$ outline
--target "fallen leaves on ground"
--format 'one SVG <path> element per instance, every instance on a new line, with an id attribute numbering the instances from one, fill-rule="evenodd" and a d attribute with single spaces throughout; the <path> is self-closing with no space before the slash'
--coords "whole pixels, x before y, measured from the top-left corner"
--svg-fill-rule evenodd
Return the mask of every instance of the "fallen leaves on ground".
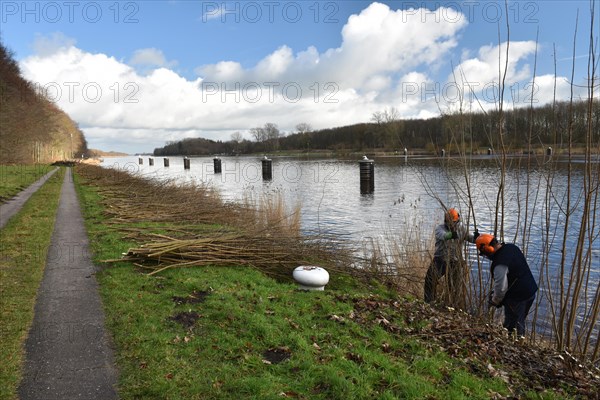
<path id="1" fill-rule="evenodd" d="M 571 388 L 568 393 L 587 398 L 597 398 L 600 385 L 600 371 L 592 365 L 584 366 L 567 353 L 536 345 L 527 340 L 516 340 L 510 337 L 505 329 L 497 325 L 481 321 L 462 311 L 448 308 L 436 308 L 422 302 L 403 299 L 383 299 L 373 296 L 351 299 L 348 295 L 340 296 L 340 300 L 354 302 L 354 309 L 346 318 L 362 325 L 378 325 L 393 335 L 416 337 L 427 349 L 444 351 L 450 356 L 461 360 L 472 373 L 484 376 L 498 377 L 508 383 L 510 387 L 516 394 L 531 390 L 551 390 L 557 393 L 564 393 L 566 387 Z M 341 323 L 345 318 L 333 314 L 330 319 Z M 386 352 L 391 351 L 388 343 L 382 343 L 382 350 Z"/>

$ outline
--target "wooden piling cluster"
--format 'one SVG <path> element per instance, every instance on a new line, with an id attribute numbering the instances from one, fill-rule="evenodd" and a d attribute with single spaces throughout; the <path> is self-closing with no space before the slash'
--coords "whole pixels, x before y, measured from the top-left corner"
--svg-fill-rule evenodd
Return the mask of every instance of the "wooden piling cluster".
<path id="1" fill-rule="evenodd" d="M 361 194 L 368 194 L 374 192 L 374 179 L 375 173 L 374 166 L 375 162 L 365 156 L 359 161 L 360 183 L 360 190 Z M 273 178 L 273 160 L 265 156 L 261 160 L 261 165 L 262 177 L 264 181 L 271 181 Z M 222 160 L 218 157 L 213 157 L 213 166 L 214 174 L 222 174 Z M 183 166 L 185 170 L 191 170 L 191 159 L 187 157 L 183 157 Z M 164 167 L 170 167 L 170 159 L 165 157 L 163 160 Z M 154 166 L 154 157 L 148 157 L 148 166 Z M 406 159 L 408 156 L 408 151 L 405 147 L 403 153 Z M 140 165 L 143 165 L 143 158 L 139 156 L 138 161 Z M 445 150 L 442 150 L 441 155 L 445 156 Z"/>

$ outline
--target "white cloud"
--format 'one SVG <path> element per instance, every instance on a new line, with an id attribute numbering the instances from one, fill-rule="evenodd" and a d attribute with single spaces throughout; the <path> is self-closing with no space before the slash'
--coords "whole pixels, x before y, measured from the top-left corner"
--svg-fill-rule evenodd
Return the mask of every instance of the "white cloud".
<path id="1" fill-rule="evenodd" d="M 199 75 L 220 76 L 222 80 L 227 81 L 239 81 L 244 73 L 243 69 L 240 63 L 232 61 L 222 61 L 216 64 L 200 67 L 196 69 L 196 73 Z"/>
<path id="2" fill-rule="evenodd" d="M 461 106 L 458 94 L 458 88 L 463 90 L 463 109 L 482 110 L 488 110 L 497 107 L 501 95 L 499 83 L 504 82 L 504 107 L 508 108 L 540 105 L 551 102 L 555 96 L 557 100 L 567 100 L 570 93 L 570 86 L 564 77 L 549 75 L 538 76 L 534 78 L 532 69 L 528 63 L 535 56 L 536 46 L 535 41 L 514 41 L 509 44 L 505 43 L 498 45 L 485 45 L 479 49 L 477 57 L 464 59 L 447 78 L 446 89 L 446 96 L 442 96 L 442 106 L 449 111 L 455 111 Z M 576 98 L 580 95 L 584 96 L 585 87 L 575 87 Z M 506 62 L 508 48 L 508 63 Z"/>
<path id="3" fill-rule="evenodd" d="M 288 46 L 283 46 L 259 62 L 256 68 L 257 75 L 278 79 L 288 70 L 293 63 L 293 52 Z"/>
<path id="4" fill-rule="evenodd" d="M 133 55 L 128 64 L 143 66 L 160 67 L 171 67 L 176 65 L 178 63 L 175 61 L 167 61 L 162 51 L 158 49 L 154 48 L 137 49 Z"/>
<path id="5" fill-rule="evenodd" d="M 76 40 L 67 36 L 60 32 L 55 32 L 47 36 L 43 36 L 37 33 L 33 45 L 33 49 L 35 54 L 41 56 L 48 56 L 53 54 L 63 49 L 68 48 L 75 45 Z"/>
<path id="6" fill-rule="evenodd" d="M 505 78 L 507 83 L 515 82 L 531 77 L 531 72 L 528 64 L 522 64 L 523 60 L 535 54 L 536 44 L 534 41 L 515 41 L 508 44 L 505 42 L 500 45 L 488 45 L 481 47 L 477 57 L 464 60 L 455 70 L 456 80 L 462 83 L 467 82 L 472 82 L 478 85 L 483 85 L 493 82 L 499 83 L 503 78 L 506 70 L 506 76 Z M 508 50 L 508 64 L 507 61 L 507 48 Z M 454 80 L 452 76 L 448 80 Z"/>
<path id="7" fill-rule="evenodd" d="M 287 46 L 282 46 L 264 58 L 252 68 L 244 69 L 238 63 L 228 62 L 202 66 L 196 72 L 207 81 L 245 84 L 251 82 L 296 82 L 307 87 L 316 82 L 324 83 L 333 82 L 343 89 L 349 88 L 371 90 L 376 75 L 378 81 L 389 80 L 399 73 L 408 72 L 417 67 L 428 66 L 438 63 L 457 45 L 457 35 L 466 25 L 466 18 L 455 17 L 456 12 L 451 9 L 442 8 L 429 14 L 431 21 L 423 22 L 423 13 L 390 9 L 386 4 L 373 3 L 360 13 L 351 16 L 342 30 L 342 42 L 340 47 L 330 49 L 321 54 L 312 46 L 296 54 Z"/>
<path id="8" fill-rule="evenodd" d="M 59 35 L 48 39 L 62 44 L 50 52 L 37 54 L 23 60 L 21 64 L 25 77 L 57 92 L 55 102 L 78 122 L 86 134 L 90 147 L 131 152 L 148 152 L 170 141 L 196 136 L 227 141 L 233 131 L 247 132 L 251 128 L 269 122 L 276 123 L 283 131 L 292 131 L 298 123 L 305 122 L 317 129 L 369 121 L 373 113 L 394 106 L 404 118 L 430 117 L 456 107 L 457 101 L 452 96 L 452 75 L 440 81 L 436 75 L 441 62 L 450 69 L 451 51 L 462 52 L 464 58 L 456 68 L 469 82 L 497 82 L 498 56 L 502 64 L 505 46 L 484 46 L 477 52 L 457 49 L 459 37 L 466 23 L 466 18 L 448 17 L 454 11 L 446 9 L 426 13 L 432 20 L 424 23 L 422 14 L 414 11 L 396 11 L 383 4 L 373 3 L 359 14 L 351 16 L 343 28 L 341 46 L 320 52 L 313 46 L 297 53 L 284 44 L 250 68 L 244 68 L 237 60 L 225 60 L 197 68 L 198 78 L 189 80 L 171 69 L 172 65 L 158 48 L 147 48 L 136 51 L 128 64 L 106 55 L 89 53 L 74 47 L 74 42 Z M 527 81 L 531 72 L 526 62 L 535 49 L 533 42 L 511 42 L 508 69 L 509 83 Z M 547 101 L 552 82 L 546 76 L 538 78 L 540 103 Z M 144 71 L 139 66 L 153 67 Z"/>

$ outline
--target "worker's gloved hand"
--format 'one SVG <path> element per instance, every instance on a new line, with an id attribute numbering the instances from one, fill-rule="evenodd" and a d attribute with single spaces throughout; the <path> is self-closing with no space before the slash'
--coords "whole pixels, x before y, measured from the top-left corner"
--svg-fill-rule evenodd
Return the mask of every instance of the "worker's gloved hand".
<path id="1" fill-rule="evenodd" d="M 458 233 L 456 231 L 452 231 L 451 233 L 452 235 L 452 239 L 457 239 L 458 237 Z"/>
<path id="2" fill-rule="evenodd" d="M 493 301 L 493 293 L 490 293 L 489 296 L 488 301 L 488 305 L 489 305 L 491 309 L 491 307 L 500 308 L 501 306 L 501 304 L 498 304 Z"/>
<path id="3" fill-rule="evenodd" d="M 478 230 L 476 228 L 473 233 L 473 239 L 474 241 L 478 238 L 479 234 Z"/>

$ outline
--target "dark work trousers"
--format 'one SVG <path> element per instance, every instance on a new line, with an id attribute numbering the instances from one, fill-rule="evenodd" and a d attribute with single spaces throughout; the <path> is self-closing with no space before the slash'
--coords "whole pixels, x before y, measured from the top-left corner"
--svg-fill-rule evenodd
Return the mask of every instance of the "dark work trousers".
<path id="1" fill-rule="evenodd" d="M 428 303 L 435 301 L 436 297 L 437 286 L 439 279 L 445 275 L 447 271 L 447 262 L 442 258 L 434 258 L 431 263 L 429 267 L 425 278 L 424 291 L 424 300 Z M 452 268 L 453 263 L 450 263 L 450 268 Z"/>
<path id="2" fill-rule="evenodd" d="M 517 335 L 522 336 L 525 334 L 525 320 L 534 301 L 535 295 L 528 299 L 521 301 L 517 301 L 505 298 L 503 302 L 505 318 L 503 326 L 511 333 L 516 329 Z"/>

